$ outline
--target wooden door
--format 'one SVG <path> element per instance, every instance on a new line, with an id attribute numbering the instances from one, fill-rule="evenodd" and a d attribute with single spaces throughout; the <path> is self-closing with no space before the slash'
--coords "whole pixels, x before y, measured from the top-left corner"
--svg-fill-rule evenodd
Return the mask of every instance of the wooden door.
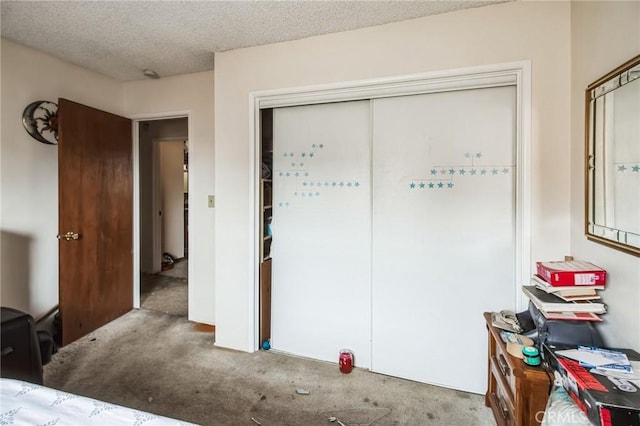
<path id="1" fill-rule="evenodd" d="M 129 311 L 133 305 L 133 222 L 132 129 L 131 120 L 63 99 L 59 99 L 58 115 L 59 145 L 59 232 L 62 237 L 59 242 L 59 304 L 62 326 L 62 344 L 66 345 Z M 69 239 L 63 238 L 66 233 L 71 233 Z"/>

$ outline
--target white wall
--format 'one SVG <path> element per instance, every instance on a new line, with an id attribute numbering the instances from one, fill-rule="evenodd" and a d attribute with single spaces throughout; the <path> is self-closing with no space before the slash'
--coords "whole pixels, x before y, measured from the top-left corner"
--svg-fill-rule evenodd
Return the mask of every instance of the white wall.
<path id="1" fill-rule="evenodd" d="M 145 273 L 155 273 L 160 272 L 160 268 L 154 268 L 153 256 L 154 252 L 153 247 L 154 242 L 153 237 L 155 210 L 153 203 L 153 149 L 152 140 L 154 134 L 151 122 L 145 122 L 140 124 L 139 133 L 139 153 L 138 157 L 139 163 L 139 204 L 140 218 L 139 223 L 140 245 L 140 272 Z"/>
<path id="2" fill-rule="evenodd" d="M 184 179 L 183 171 L 184 141 L 164 141 L 158 143 L 159 152 L 161 193 L 162 203 L 162 253 L 166 252 L 178 258 L 182 258 L 184 254 Z"/>
<path id="3" fill-rule="evenodd" d="M 211 71 L 153 80 L 129 82 L 124 84 L 125 95 L 124 100 L 126 114 L 130 117 L 182 115 L 187 111 L 189 115 L 190 189 L 189 222 L 190 226 L 189 245 L 189 320 L 210 324 L 215 322 L 214 300 L 215 294 L 214 267 L 215 258 L 214 243 L 215 234 L 214 229 L 215 209 L 208 208 L 207 195 L 214 194 L 214 103 L 214 73 Z"/>
<path id="4" fill-rule="evenodd" d="M 640 1 L 625 2 L 573 2 L 571 12 L 572 51 L 571 62 L 572 67 L 571 164 L 571 240 L 572 254 L 578 258 L 588 260 L 606 269 L 608 273 L 607 289 L 603 293 L 603 298 L 609 308 L 603 324 L 607 344 L 611 346 L 629 347 L 640 351 L 640 264 L 640 258 L 588 241 L 584 235 L 584 167 L 583 163 L 585 152 L 584 111 L 584 93 L 588 85 L 618 66 L 640 53 Z"/>
<path id="5" fill-rule="evenodd" d="M 125 116 L 171 113 L 176 111 L 189 112 L 191 160 L 190 168 L 192 205 L 189 219 L 194 232 L 190 241 L 190 262 L 189 311 L 191 320 L 213 324 L 215 319 L 213 267 L 214 209 L 207 209 L 207 194 L 214 194 L 213 155 L 213 71 L 157 80 L 122 83 L 2 38 L 1 43 L 1 101 L 2 121 L 0 155 L 1 175 L 1 304 L 30 312 L 36 319 L 58 304 L 58 288 L 57 203 L 57 147 L 36 142 L 24 131 L 21 120 L 22 111 L 31 102 L 37 100 L 57 101 L 57 97 L 63 97 L 97 108 Z"/>
<path id="6" fill-rule="evenodd" d="M 1 57 L 1 169 L 0 173 L 1 183 L 1 243 L 1 305 L 24 310 L 37 318 L 58 304 L 58 243 L 55 236 L 58 232 L 58 187 L 57 146 L 43 144 L 30 137 L 23 128 L 21 119 L 24 108 L 30 103 L 37 100 L 46 100 L 55 102 L 62 97 L 117 114 L 123 114 L 124 89 L 121 83 L 101 75 L 53 58 L 35 50 L 21 46 L 3 38 L 0 45 Z"/>
<path id="7" fill-rule="evenodd" d="M 254 250 L 250 243 L 253 226 L 253 213 L 250 209 L 250 183 L 249 96 L 250 91 L 338 82 L 531 59 L 532 67 L 532 230 L 532 260 L 557 259 L 569 253 L 570 227 L 570 173 L 569 168 L 570 108 L 570 5 L 566 2 L 513 2 L 296 41 L 238 50 L 217 54 L 215 79 L 216 151 L 215 163 L 217 200 L 216 226 L 216 345 L 253 351 L 254 303 L 252 299 Z"/>

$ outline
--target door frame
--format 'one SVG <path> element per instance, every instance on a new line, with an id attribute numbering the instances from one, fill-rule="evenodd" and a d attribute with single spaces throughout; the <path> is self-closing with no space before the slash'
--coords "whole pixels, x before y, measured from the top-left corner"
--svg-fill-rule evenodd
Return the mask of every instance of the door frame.
<path id="1" fill-rule="evenodd" d="M 184 111 L 179 111 L 159 113 L 139 114 L 127 117 L 132 120 L 133 162 L 133 308 L 140 309 L 140 255 L 141 251 L 140 244 L 140 157 L 139 153 L 140 141 L 139 135 L 140 127 L 140 122 L 162 120 L 180 118 L 187 118 L 187 129 L 188 135 L 193 135 L 191 111 L 188 110 Z M 190 199 L 191 193 L 191 179 L 188 180 L 188 196 Z M 191 212 L 190 208 L 188 215 L 188 221 L 192 223 Z M 191 273 L 192 264 L 190 262 L 188 266 L 188 273 Z M 189 241 L 188 251 L 192 253 L 191 241 Z"/>
<path id="2" fill-rule="evenodd" d="M 253 231 L 250 236 L 250 245 L 253 249 L 252 263 L 248 266 L 253 273 L 248 300 L 249 312 L 253 312 L 253 326 L 249 332 L 249 346 L 259 350 L 260 264 L 260 198 L 261 154 L 260 109 L 368 99 L 511 85 L 516 86 L 516 163 L 517 167 L 516 186 L 516 270 L 513 284 L 516 288 L 530 279 L 531 263 L 531 224 L 530 220 L 531 192 L 531 60 L 513 62 L 404 75 L 365 80 L 251 92 L 249 96 L 250 208 L 251 213 L 250 226 Z M 515 306 L 521 309 L 527 304 L 521 291 L 516 291 Z"/>

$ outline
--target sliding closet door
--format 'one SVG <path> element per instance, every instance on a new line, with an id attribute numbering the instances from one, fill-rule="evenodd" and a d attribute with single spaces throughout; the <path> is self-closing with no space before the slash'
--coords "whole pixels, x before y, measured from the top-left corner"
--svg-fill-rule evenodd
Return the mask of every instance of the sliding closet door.
<path id="1" fill-rule="evenodd" d="M 272 241 L 272 323 L 271 342 L 273 349 L 307 357 L 337 362 L 340 349 L 347 348 L 354 352 L 356 365 L 369 368 L 370 364 L 371 203 L 370 190 L 370 101 L 358 101 L 274 109 L 273 122 L 274 149 Z"/>
<path id="2" fill-rule="evenodd" d="M 378 372 L 477 393 L 486 392 L 486 330 L 482 312 L 515 307 L 515 197 L 516 171 L 515 124 L 516 100 L 514 87 L 500 87 L 373 100 L 373 332 L 372 369 Z"/>

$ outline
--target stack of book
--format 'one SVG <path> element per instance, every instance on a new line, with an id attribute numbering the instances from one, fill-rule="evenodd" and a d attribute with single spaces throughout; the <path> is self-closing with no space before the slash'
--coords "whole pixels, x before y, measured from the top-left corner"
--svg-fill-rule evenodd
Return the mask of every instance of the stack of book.
<path id="1" fill-rule="evenodd" d="M 588 262 L 574 261 L 559 261 L 555 262 L 537 262 L 537 273 L 532 277 L 530 286 L 522 286 L 525 294 L 547 319 L 597 321 L 602 321 L 600 314 L 606 313 L 606 305 L 601 301 L 601 297 L 597 292 L 605 288 L 606 276 L 606 271 Z"/>

